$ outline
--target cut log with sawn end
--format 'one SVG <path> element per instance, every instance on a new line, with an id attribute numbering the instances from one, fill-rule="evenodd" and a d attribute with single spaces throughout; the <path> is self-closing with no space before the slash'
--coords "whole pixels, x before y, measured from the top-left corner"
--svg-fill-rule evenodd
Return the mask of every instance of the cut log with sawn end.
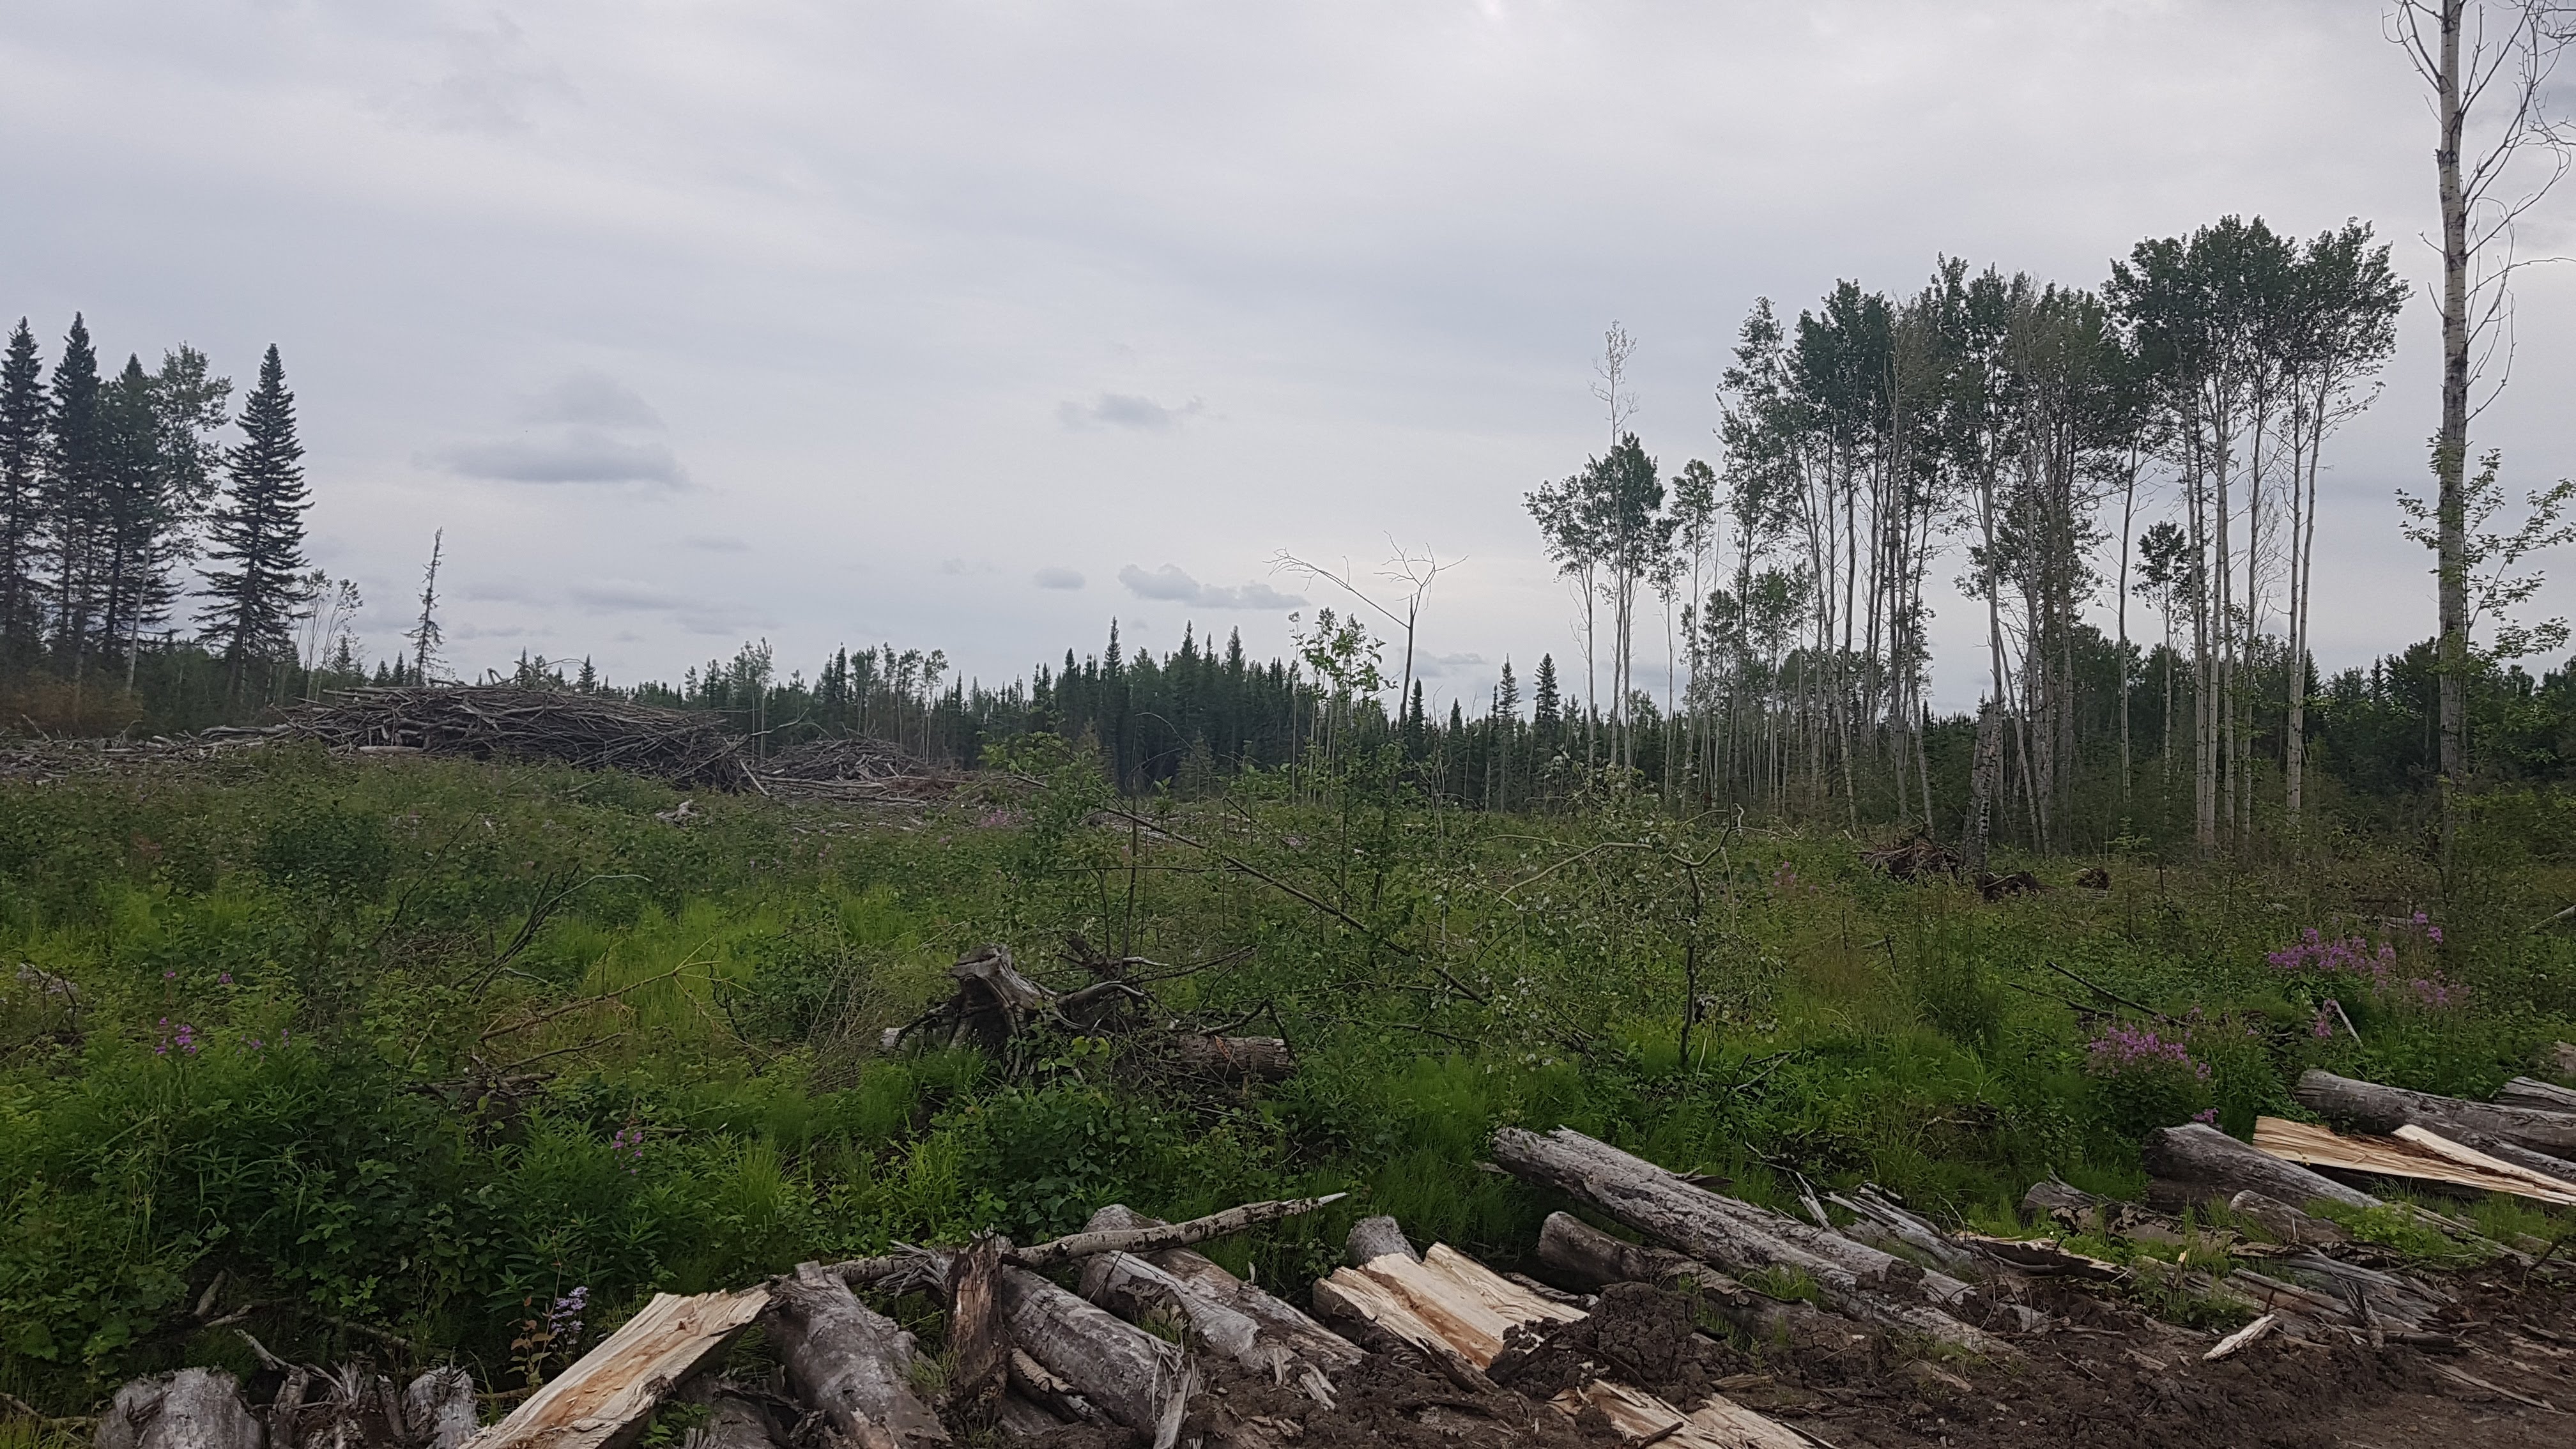
<path id="1" fill-rule="evenodd" d="M 2149 1173 L 2204 1199 L 2224 1201 L 2249 1190 L 2298 1207 L 2318 1198 L 2362 1209 L 2378 1205 L 2378 1198 L 2246 1144 L 2207 1124 L 2194 1123 L 2151 1131 L 2141 1153 Z"/>

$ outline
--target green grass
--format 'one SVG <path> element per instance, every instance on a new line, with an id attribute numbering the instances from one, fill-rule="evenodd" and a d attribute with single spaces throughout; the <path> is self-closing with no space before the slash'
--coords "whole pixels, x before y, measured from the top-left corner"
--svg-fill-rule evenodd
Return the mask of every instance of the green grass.
<path id="1" fill-rule="evenodd" d="M 2346 932 L 2440 895 L 2424 863 L 2396 850 L 2307 871 L 2188 869 L 2115 859 L 2109 895 L 2066 889 L 1990 906 L 1951 884 L 1903 886 L 1870 875 L 1841 836 L 1690 828 L 1621 800 L 1567 816 L 1489 818 L 1399 801 L 1357 783 L 1311 807 L 1259 776 L 1220 801 L 1146 804 L 1226 860 L 1101 821 L 1098 779 L 1059 762 L 1046 786 L 894 823 L 760 800 L 704 798 L 685 827 L 655 820 L 678 796 L 646 781 L 548 768 L 347 760 L 287 749 L 0 791 L 0 1389 L 59 1413 L 85 1412 L 124 1376 L 244 1351 L 190 1312 L 212 1280 L 277 1352 L 322 1359 L 353 1345 L 333 1318 L 387 1328 L 510 1379 L 513 1340 L 561 1294 L 587 1287 L 591 1338 L 655 1291 L 698 1291 L 823 1258 L 995 1228 L 1023 1242 L 1070 1229 L 1111 1200 L 1173 1218 L 1275 1194 L 1348 1190 L 1345 1205 L 1210 1248 L 1229 1267 L 1292 1284 L 1330 1265 L 1353 1216 L 1392 1211 L 1414 1236 L 1513 1261 L 1555 1202 L 1477 1165 L 1495 1124 L 1571 1125 L 1762 1202 L 1789 1203 L 1792 1180 L 1885 1183 L 1927 1213 L 2002 1226 L 2027 1184 L 2051 1169 L 2095 1191 L 2138 1191 L 2137 1134 L 2206 1109 L 2240 1133 L 2310 1064 L 2436 1090 L 2486 1092 L 2576 1027 L 2576 947 L 2508 928 L 2564 901 L 2576 880 L 2550 862 L 2497 854 L 2443 945 L 2407 938 L 2405 969 L 2470 987 L 2465 1006 L 2284 975 L 2263 960 L 2307 926 Z M 953 1050 L 883 1056 L 877 1036 L 941 995 L 957 952 L 993 940 L 1060 987 L 1082 979 L 1058 955 L 1070 936 L 1174 966 L 1242 955 L 1157 987 L 1160 1014 L 1289 1035 L 1301 1072 L 1258 1093 L 1157 1080 L 1112 1045 L 1048 1036 L 1004 1063 Z M 2192 1066 L 2103 1073 L 2086 1046 L 2113 1018 L 2184 1040 Z M 1673 853 L 1701 859 L 1699 1016 L 1682 1051 L 1689 883 Z M 2554 1238 L 2561 1218 L 2490 1203 L 2487 1230 Z M 78 983 L 79 1015 L 11 974 L 19 961 Z M 2313 1034 L 2324 994 L 2346 1006 L 2364 1040 Z M 2061 886 L 2086 862 L 2025 862 Z M 2112 1004 L 2049 963 L 2171 1020 Z"/>

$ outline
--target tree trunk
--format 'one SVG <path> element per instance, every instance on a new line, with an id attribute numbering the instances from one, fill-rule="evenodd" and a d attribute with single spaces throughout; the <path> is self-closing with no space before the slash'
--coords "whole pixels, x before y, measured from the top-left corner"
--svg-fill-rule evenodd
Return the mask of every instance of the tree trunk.
<path id="1" fill-rule="evenodd" d="M 95 1439 L 96 1449 L 262 1449 L 262 1429 L 240 1397 L 237 1381 L 227 1371 L 188 1367 L 171 1375 L 137 1380 L 123 1385 L 99 1423 Z"/>
<path id="2" fill-rule="evenodd" d="M 774 1290 L 775 1344 L 797 1398 L 824 1415 L 840 1435 L 861 1449 L 903 1449 L 949 1441 L 943 1426 L 911 1388 L 910 1373 L 916 1350 L 913 1336 L 860 1302 L 843 1282 L 815 1264 L 806 1264 Z"/>
<path id="3" fill-rule="evenodd" d="M 462 1366 L 447 1366 L 421 1374 L 405 1389 L 402 1399 L 403 1416 L 417 1449 L 457 1449 L 477 1432 L 479 1426 L 474 1380 Z"/>
<path id="4" fill-rule="evenodd" d="M 775 1427 L 766 1411 L 757 1403 L 738 1394 L 718 1393 L 710 1401 L 708 1418 L 686 1445 L 686 1449 L 770 1449 L 779 1442 Z"/>
<path id="5" fill-rule="evenodd" d="M 1043 1368 L 1060 1378 L 1115 1422 L 1150 1437 L 1157 1449 L 1172 1449 L 1196 1381 L 1177 1348 L 1023 1268 L 1011 1267 L 1000 1273 L 1000 1302 L 1013 1341 Z"/>
<path id="6" fill-rule="evenodd" d="M 2141 1157 L 2150 1173 L 2204 1198 L 2227 1199 L 2248 1189 L 2298 1207 L 2319 1198 L 2355 1207 L 2376 1206 L 2378 1199 L 2304 1168 L 2260 1151 L 2208 1125 L 2197 1123 L 2150 1132 Z"/>
<path id="7" fill-rule="evenodd" d="M 1278 1081 L 1293 1074 L 1297 1063 L 1285 1039 L 1273 1037 L 1242 1037 L 1199 1035 L 1173 1037 L 1174 1058 L 1181 1067 L 1199 1075 L 1234 1081 Z"/>
<path id="8" fill-rule="evenodd" d="M 2297 1101 L 2325 1117 L 2367 1131 L 2387 1133 L 2409 1123 L 2458 1140 L 2472 1134 L 2494 1139 L 2537 1153 L 2562 1158 L 2576 1156 L 2576 1114 L 2514 1105 L 2488 1104 L 2387 1087 L 2312 1070 L 2303 1073 L 2293 1093 Z"/>
<path id="9" fill-rule="evenodd" d="M 2444 857 L 2447 869 L 2454 824 L 2453 795 L 2465 778 L 2465 671 L 2468 663 L 2465 480 L 2468 445 L 2470 359 L 2468 206 L 2461 168 L 2467 105 L 2462 82 L 2461 33 L 2468 0 L 2438 0 L 2439 41 L 2436 83 L 2437 185 L 2442 231 L 2443 283 L 2441 310 L 2443 357 L 2440 417 L 2433 458 L 2438 488 L 2438 721 Z"/>
<path id="10" fill-rule="evenodd" d="M 1376 1258 L 1392 1254 L 1419 1262 L 1419 1255 L 1406 1238 L 1397 1220 L 1393 1216 L 1380 1215 L 1360 1219 L 1353 1225 L 1346 1239 L 1346 1260 L 1352 1267 L 1364 1267 Z"/>
<path id="11" fill-rule="evenodd" d="M 1491 1147 L 1495 1162 L 1529 1181 L 1562 1190 L 1695 1259 L 1738 1274 L 1785 1269 L 1811 1278 L 1824 1304 L 1845 1316 L 1924 1336 L 1978 1353 L 2013 1356 L 2011 1345 L 1930 1305 L 1960 1301 L 1970 1292 L 1967 1284 L 1833 1233 L 1806 1227 L 1777 1214 L 1697 1188 L 1664 1169 L 1565 1128 L 1544 1136 L 1509 1126 L 1496 1131 Z M 1901 1295 L 1928 1298 L 1930 1302 L 1905 1302 Z"/>
<path id="12" fill-rule="evenodd" d="M 1146 1260 L 1201 1295 L 1255 1322 L 1264 1340 L 1278 1344 L 1330 1375 L 1357 1365 L 1366 1356 L 1362 1350 L 1294 1306 L 1240 1279 L 1200 1253 L 1184 1247 L 1145 1254 Z M 1158 1222 L 1121 1205 L 1101 1209 L 1086 1225 L 1088 1229 L 1153 1227 Z"/>
<path id="13" fill-rule="evenodd" d="M 1591 1292 L 1617 1282 L 1642 1282 L 1689 1294 L 1713 1314 L 1757 1340 L 1801 1346 L 1826 1345 L 1841 1348 L 1851 1339 L 1850 1325 L 1798 1300 L 1777 1300 L 1748 1289 L 1728 1275 L 1669 1249 L 1631 1243 L 1594 1228 L 1561 1211 L 1545 1220 L 1537 1247 L 1538 1260 L 1563 1284 Z"/>
<path id="14" fill-rule="evenodd" d="M 2576 1113 L 2576 1090 L 2527 1077 L 2519 1077 L 2509 1081 L 2496 1092 L 2494 1100 L 2497 1104 L 2561 1112 Z"/>

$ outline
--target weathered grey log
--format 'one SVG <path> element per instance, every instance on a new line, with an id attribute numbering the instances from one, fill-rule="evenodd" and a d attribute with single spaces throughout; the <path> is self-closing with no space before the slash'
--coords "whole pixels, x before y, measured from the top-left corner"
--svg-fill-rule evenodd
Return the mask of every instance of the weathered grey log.
<path id="1" fill-rule="evenodd" d="M 1936 1225 L 1893 1200 L 1873 1185 L 1865 1185 L 1852 1194 L 1829 1193 L 1827 1199 L 1853 1213 L 1860 1221 L 1872 1224 L 1890 1238 L 1950 1269 L 1968 1268 L 1975 1262 L 1975 1255 L 1949 1240 Z"/>
<path id="2" fill-rule="evenodd" d="M 2411 1123 L 2446 1136 L 2473 1132 L 2556 1157 L 2576 1156 L 2576 1112 L 2482 1103 L 2389 1087 L 2311 1070 L 2302 1074 L 2293 1094 L 2299 1102 L 2332 1121 L 2370 1132 L 2387 1133 Z"/>
<path id="3" fill-rule="evenodd" d="M 296 1449 L 298 1428 L 296 1417 L 308 1392 L 312 1375 L 311 1370 L 302 1365 L 290 1365 L 277 1393 L 263 1416 L 268 1426 L 268 1449 Z"/>
<path id="4" fill-rule="evenodd" d="M 2201 1197 L 2225 1200 L 2247 1189 L 2295 1205 L 2321 1198 L 2355 1207 L 2375 1206 L 2377 1198 L 2250 1146 L 2207 1124 L 2194 1123 L 2151 1131 L 2141 1154 L 2149 1171 L 2162 1179 L 2183 1185 Z"/>
<path id="5" fill-rule="evenodd" d="M 2412 1277 L 2385 1272 L 2309 1250 L 2272 1261 L 2265 1266 L 2275 1275 L 2335 1294 L 2347 1301 L 2360 1294 L 2373 1312 L 2406 1328 L 2420 1327 L 2456 1299 L 2439 1289 Z"/>
<path id="6" fill-rule="evenodd" d="M 2330 1219 L 2312 1215 L 2292 1205 L 2253 1190 L 2236 1193 L 2228 1204 L 2231 1211 L 2254 1222 L 2281 1243 L 2296 1246 L 2334 1246 L 2351 1241 L 2351 1233 Z"/>
<path id="7" fill-rule="evenodd" d="M 2528 1077 L 2517 1077 L 2507 1082 L 2495 1095 L 2496 1105 L 2522 1107 L 2566 1113 L 2576 1113 L 2576 1088 L 2565 1087 Z"/>
<path id="8" fill-rule="evenodd" d="M 683 1449 L 772 1449 L 778 1442 L 777 1428 L 768 1412 L 758 1403 L 738 1393 L 717 1392 L 709 1399 L 707 1419 L 684 1439 Z"/>
<path id="9" fill-rule="evenodd" d="M 1007 1391 L 995 1402 L 994 1423 L 1005 1435 L 1015 1438 L 1035 1437 L 1052 1432 L 1072 1422 L 1013 1391 Z"/>
<path id="10" fill-rule="evenodd" d="M 1000 1273 L 1000 1302 L 1013 1342 L 1046 1370 L 1063 1380 L 1114 1422 L 1152 1437 L 1156 1449 L 1172 1449 L 1196 1379 L 1177 1348 L 1025 1269 L 1011 1267 Z"/>
<path id="11" fill-rule="evenodd" d="M 402 1401 L 404 1423 L 417 1449 L 457 1449 L 479 1429 L 474 1380 L 463 1366 L 451 1365 L 427 1371 L 414 1379 L 404 1390 Z"/>
<path id="12" fill-rule="evenodd" d="M 1002 1386 L 1009 1352 L 1009 1337 L 1002 1324 L 998 1298 L 998 1279 L 1009 1244 L 1004 1237 L 981 1234 L 955 1256 L 949 1269 L 947 1285 L 950 1312 L 947 1337 L 950 1368 L 945 1394 L 952 1404 L 969 1403 Z"/>
<path id="13" fill-rule="evenodd" d="M 1175 1064 L 1198 1075 L 1238 1081 L 1279 1081 L 1295 1073 L 1296 1061 L 1285 1039 L 1274 1037 L 1241 1037 L 1206 1035 L 1182 1035 L 1172 1038 L 1170 1045 Z"/>
<path id="14" fill-rule="evenodd" d="M 1703 1306 L 1740 1331 L 1759 1339 L 1797 1344 L 1822 1343 L 1840 1346 L 1848 1341 L 1852 1325 L 1823 1313 L 1803 1301 L 1780 1301 L 1752 1291 L 1727 1274 L 1670 1249 L 1627 1242 L 1560 1211 L 1546 1218 L 1537 1245 L 1538 1261 L 1564 1282 L 1591 1292 L 1618 1282 L 1644 1282 L 1679 1291 L 1685 1284 Z"/>
<path id="15" fill-rule="evenodd" d="M 1496 1131 L 1491 1148 L 1495 1162 L 1524 1179 L 1562 1190 L 1695 1259 L 1739 1275 L 1779 1268 L 1803 1273 L 1814 1282 L 1825 1305 L 1847 1316 L 1976 1352 L 2009 1358 L 2017 1353 L 2010 1344 L 1933 1306 L 1897 1296 L 1940 1291 L 1936 1278 L 1964 1299 L 1968 1286 L 1867 1246 L 1694 1186 L 1667 1170 L 1562 1127 L 1546 1136 L 1507 1126 Z"/>
<path id="16" fill-rule="evenodd" d="M 1346 1260 L 1350 1266 L 1359 1267 L 1380 1256 L 1394 1254 L 1419 1261 L 1419 1255 L 1404 1235 L 1396 1219 L 1386 1214 L 1361 1218 L 1352 1226 L 1346 1239 Z"/>
<path id="17" fill-rule="evenodd" d="M 1030 1357 L 1025 1350 L 1014 1348 L 1009 1355 L 1007 1370 L 1010 1397 L 1023 1399 L 1042 1408 L 1063 1422 L 1105 1426 L 1110 1422 L 1102 1412 L 1069 1383 Z"/>
<path id="18" fill-rule="evenodd" d="M 1311 1333 L 1284 1333 L 1217 1297 L 1199 1282 L 1187 1279 L 1150 1260 L 1126 1253 L 1096 1256 L 1087 1262 L 1081 1285 L 1082 1297 L 1140 1325 L 1151 1315 L 1168 1312 L 1186 1324 L 1194 1341 L 1278 1383 L 1295 1382 L 1318 1403 L 1329 1408 L 1335 1401 L 1328 1370 L 1347 1366 L 1358 1357 L 1356 1348 L 1306 1319 L 1304 1325 Z M 1319 1363 L 1307 1356 L 1304 1345 L 1317 1334 L 1342 1347 L 1350 1357 L 1332 1356 Z M 1139 1216 L 1121 1206 L 1096 1212 L 1090 1223 L 1095 1227 L 1124 1225 Z M 1300 1319 L 1305 1317 L 1282 1303 L 1276 1306 Z M 1236 1282 L 1243 1293 L 1258 1292 Z"/>
<path id="19" fill-rule="evenodd" d="M 2576 1188 L 2576 1160 L 2534 1151 L 2515 1143 L 2478 1132 L 2461 1130 L 2439 1135 L 2502 1161 L 2516 1165 Z"/>
<path id="20" fill-rule="evenodd" d="M 1360 1348 L 1294 1306 L 1231 1273 L 1207 1257 L 1188 1248 L 1170 1248 L 1143 1254 L 1150 1262 L 1218 1302 L 1256 1321 L 1265 1336 L 1274 1338 L 1330 1375 L 1357 1364 L 1366 1356 Z M 1103 1230 L 1159 1227 L 1158 1221 L 1118 1204 L 1097 1211 L 1086 1227 Z"/>
<path id="21" fill-rule="evenodd" d="M 824 1415 L 836 1431 L 862 1449 L 902 1449 L 947 1442 L 949 1435 L 911 1387 L 911 1367 L 917 1351 L 913 1336 L 857 1300 L 845 1283 L 816 1264 L 806 1264 L 772 1288 L 773 1338 L 797 1398 Z"/>
<path id="22" fill-rule="evenodd" d="M 262 1449 L 261 1426 L 240 1398 L 238 1382 L 227 1372 L 203 1368 L 186 1368 L 169 1375 L 136 1380 L 121 1386 L 99 1423 L 95 1438 L 97 1449 Z"/>

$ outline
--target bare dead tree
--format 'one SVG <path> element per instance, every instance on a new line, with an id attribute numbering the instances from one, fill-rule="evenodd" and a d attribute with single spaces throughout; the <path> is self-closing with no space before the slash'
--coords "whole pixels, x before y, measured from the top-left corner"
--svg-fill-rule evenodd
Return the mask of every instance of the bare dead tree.
<path id="1" fill-rule="evenodd" d="M 2563 178 L 2576 154 L 2576 128 L 2551 108 L 2546 84 L 2576 30 L 2576 7 L 2559 0 L 2397 0 L 2386 21 L 2387 31 L 2433 94 L 2443 276 L 2436 304 L 2443 328 L 2442 413 L 2432 455 L 2438 490 L 2439 764 L 2443 788 L 2445 841 L 2453 829 L 2452 793 L 2465 776 L 2465 678 L 2470 659 L 2466 473 L 2470 422 L 2502 391 L 2511 353 L 2510 279 L 2532 260 L 2514 256 L 2515 225 Z M 2503 363 L 2483 401 L 2471 395 L 2500 355 Z"/>

